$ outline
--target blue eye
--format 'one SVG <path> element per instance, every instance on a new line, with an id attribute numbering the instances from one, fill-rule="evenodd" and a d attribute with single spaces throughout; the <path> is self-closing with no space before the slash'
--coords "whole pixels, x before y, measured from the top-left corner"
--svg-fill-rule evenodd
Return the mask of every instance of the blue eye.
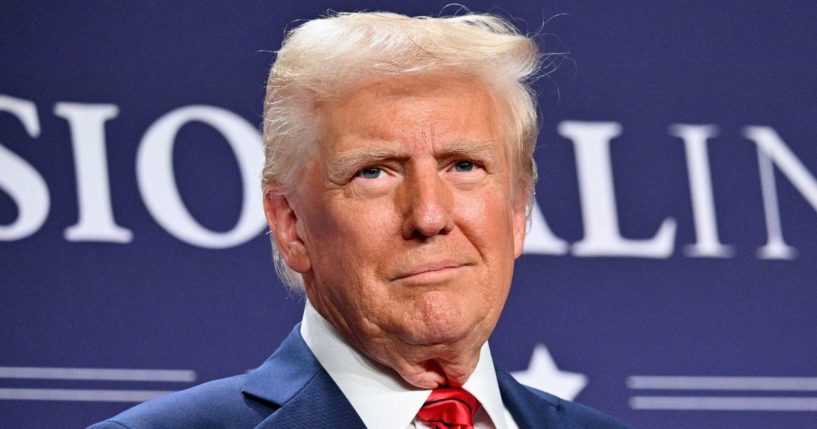
<path id="1" fill-rule="evenodd" d="M 377 167 L 368 167 L 363 169 L 358 172 L 358 176 L 362 177 L 366 179 L 375 179 L 379 177 L 382 172 L 382 169 Z"/>
<path id="2" fill-rule="evenodd" d="M 454 170 L 457 172 L 468 172 L 472 171 L 476 167 L 474 163 L 470 161 L 459 161 L 454 164 Z"/>

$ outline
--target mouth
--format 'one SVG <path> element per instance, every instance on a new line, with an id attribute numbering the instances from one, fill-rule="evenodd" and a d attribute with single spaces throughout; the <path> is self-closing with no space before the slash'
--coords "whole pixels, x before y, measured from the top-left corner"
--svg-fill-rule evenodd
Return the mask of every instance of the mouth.
<path id="1" fill-rule="evenodd" d="M 401 272 L 392 279 L 396 281 L 405 280 L 421 280 L 426 281 L 441 280 L 451 276 L 459 274 L 460 271 L 469 265 L 465 263 L 445 262 L 440 263 L 424 264 Z"/>

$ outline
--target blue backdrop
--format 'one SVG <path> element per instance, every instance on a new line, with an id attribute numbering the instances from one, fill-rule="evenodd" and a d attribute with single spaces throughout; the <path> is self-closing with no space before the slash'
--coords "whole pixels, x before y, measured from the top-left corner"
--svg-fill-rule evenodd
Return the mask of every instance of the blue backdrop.
<path id="1" fill-rule="evenodd" d="M 504 5 L 473 0 L 468 7 L 512 17 L 523 31 L 537 33 L 545 51 L 560 52 L 558 70 L 537 82 L 543 123 L 536 157 L 541 175 L 527 251 L 519 261 L 509 302 L 492 340 L 495 359 L 521 378 L 645 428 L 807 428 L 817 422 L 817 287 L 817 73 L 817 5 L 813 2 L 635 2 L 521 1 Z M 287 292 L 275 277 L 258 202 L 257 165 L 261 147 L 257 136 L 266 74 L 286 28 L 328 10 L 386 9 L 409 14 L 438 14 L 447 2 L 217 2 L 65 3 L 32 1 L 0 5 L 0 427 L 83 427 L 154 395 L 244 371 L 261 363 L 301 317 L 302 299 Z"/>

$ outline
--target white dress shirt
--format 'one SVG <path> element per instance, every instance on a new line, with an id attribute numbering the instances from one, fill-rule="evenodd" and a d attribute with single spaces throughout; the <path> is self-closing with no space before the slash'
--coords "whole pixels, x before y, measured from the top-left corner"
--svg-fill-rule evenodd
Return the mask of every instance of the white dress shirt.
<path id="1" fill-rule="evenodd" d="M 416 415 L 432 390 L 417 390 L 365 357 L 347 343 L 328 321 L 323 318 L 307 300 L 300 331 L 304 340 L 317 359 L 346 397 L 367 427 L 371 429 L 427 429 L 426 425 L 415 420 Z M 481 349 L 478 363 L 474 371 L 462 387 L 474 396 L 483 405 L 474 417 L 474 429 L 519 429 L 502 402 L 489 347 L 486 341 Z"/>

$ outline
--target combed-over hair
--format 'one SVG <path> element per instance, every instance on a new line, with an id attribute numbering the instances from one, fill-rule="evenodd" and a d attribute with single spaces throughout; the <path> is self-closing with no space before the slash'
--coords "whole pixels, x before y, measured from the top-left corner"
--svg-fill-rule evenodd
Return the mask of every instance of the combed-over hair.
<path id="1" fill-rule="evenodd" d="M 534 40 L 522 34 L 509 22 L 497 16 L 473 13 L 448 17 L 414 17 L 382 12 L 339 13 L 307 22 L 288 32 L 269 75 L 264 105 L 263 138 L 265 147 L 264 186 L 276 193 L 288 194 L 298 182 L 302 167 L 317 144 L 318 124 L 313 110 L 316 104 L 349 90 L 371 78 L 400 75 L 444 72 L 474 77 L 487 85 L 499 104 L 515 182 L 514 198 L 525 198 L 528 209 L 532 206 L 536 171 L 533 154 L 537 133 L 537 118 L 534 95 L 530 83 L 540 67 L 541 56 Z M 279 252 L 271 234 L 275 267 L 283 282 L 293 289 L 303 290 L 302 277 L 288 267 Z"/>

